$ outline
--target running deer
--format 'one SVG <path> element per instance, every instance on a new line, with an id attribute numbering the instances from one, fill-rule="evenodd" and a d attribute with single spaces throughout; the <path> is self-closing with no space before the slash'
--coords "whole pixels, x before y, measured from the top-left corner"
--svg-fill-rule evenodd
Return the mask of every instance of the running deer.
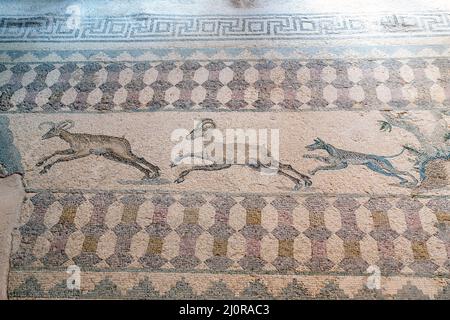
<path id="1" fill-rule="evenodd" d="M 48 172 L 51 167 L 58 163 L 63 162 L 70 161 L 92 155 L 97 155 L 102 156 L 107 159 L 126 164 L 134 167 L 145 174 L 144 179 L 154 179 L 160 176 L 160 168 L 150 163 L 143 158 L 135 155 L 131 150 L 131 146 L 128 140 L 124 138 L 101 135 L 95 135 L 83 133 L 74 133 L 67 131 L 74 126 L 74 122 L 70 120 L 65 120 L 59 123 L 49 122 L 44 122 L 39 125 L 39 129 L 42 129 L 42 126 L 49 125 L 51 129 L 42 136 L 43 141 L 54 137 L 58 137 L 68 143 L 71 148 L 57 151 L 52 154 L 41 159 L 36 165 L 38 167 L 42 166 L 51 158 L 58 155 L 67 155 L 45 165 L 39 174 L 44 174 Z"/>
<path id="2" fill-rule="evenodd" d="M 212 155 L 211 147 L 220 149 L 222 146 L 222 151 L 226 149 L 226 144 L 221 145 L 213 141 L 213 139 L 206 139 L 209 130 L 216 130 L 216 123 L 211 119 L 202 119 L 192 131 L 186 136 L 185 140 L 190 146 L 194 139 L 202 138 L 202 148 L 199 152 L 191 151 L 178 154 L 171 164 L 171 168 L 177 166 L 185 159 L 191 160 L 200 159 L 204 162 L 208 162 L 210 164 L 195 165 L 188 169 L 182 171 L 174 183 L 179 183 L 183 182 L 188 174 L 193 171 L 216 171 L 226 169 L 236 165 L 245 166 L 260 171 L 263 169 L 273 170 L 275 168 L 275 173 L 288 178 L 294 183 L 294 190 L 300 190 L 303 186 L 308 187 L 313 183 L 310 178 L 296 170 L 289 164 L 282 163 L 270 155 L 266 149 L 260 146 L 261 149 L 259 154 L 267 155 L 267 159 L 264 159 L 264 164 L 260 159 L 251 156 L 245 157 L 244 163 L 237 163 L 227 160 L 224 152 L 222 156 Z M 232 146 L 238 150 L 248 150 L 254 147 L 245 142 L 242 146 L 237 143 Z"/>

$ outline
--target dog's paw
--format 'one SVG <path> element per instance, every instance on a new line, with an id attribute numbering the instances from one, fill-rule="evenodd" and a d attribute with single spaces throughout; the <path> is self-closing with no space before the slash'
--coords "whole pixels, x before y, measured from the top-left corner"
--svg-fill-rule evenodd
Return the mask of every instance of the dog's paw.
<path id="1" fill-rule="evenodd" d="M 412 189 L 417 187 L 418 183 L 413 182 L 409 182 L 409 181 L 401 185 L 404 187 Z"/>

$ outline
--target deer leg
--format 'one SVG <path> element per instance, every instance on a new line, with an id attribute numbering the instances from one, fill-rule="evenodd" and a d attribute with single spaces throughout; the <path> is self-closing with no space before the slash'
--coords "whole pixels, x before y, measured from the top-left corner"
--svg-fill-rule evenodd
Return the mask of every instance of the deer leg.
<path id="1" fill-rule="evenodd" d="M 295 169 L 289 164 L 287 164 L 279 163 L 280 168 L 284 170 L 288 170 L 293 172 L 299 176 L 300 176 L 303 181 L 305 182 L 305 186 L 309 186 L 313 184 L 312 183 L 310 177 L 306 175 L 301 173 Z"/>
<path id="2" fill-rule="evenodd" d="M 232 166 L 230 165 L 232 164 L 212 164 L 214 165 L 209 165 L 195 166 L 189 169 L 182 171 L 179 176 L 174 182 L 176 183 L 180 183 L 184 181 L 185 180 L 185 176 L 187 176 L 190 172 L 199 170 L 204 171 L 216 171 L 226 169 Z"/>
<path id="3" fill-rule="evenodd" d="M 177 166 L 183 159 L 188 158 L 197 158 L 203 160 L 205 160 L 204 159 L 203 155 L 199 155 L 194 153 L 189 153 L 191 154 L 187 154 L 179 156 L 172 162 L 171 161 L 170 167 L 172 168 Z"/>
<path id="4" fill-rule="evenodd" d="M 160 169 L 158 166 L 154 165 L 146 160 L 145 158 L 136 156 L 132 153 L 131 152 L 131 156 L 135 161 L 136 162 L 140 163 L 146 166 L 152 171 L 153 171 L 156 176 L 154 177 L 156 177 L 160 176 L 160 172 L 159 174 Z"/>
<path id="5" fill-rule="evenodd" d="M 65 149 L 67 150 L 56 151 L 52 154 L 48 156 L 43 157 L 36 165 L 37 167 L 41 166 L 48 160 L 53 157 L 57 155 L 67 155 L 75 153 L 75 151 L 71 149 Z"/>
<path id="6" fill-rule="evenodd" d="M 53 162 L 44 166 L 44 168 L 38 173 L 43 174 L 47 173 L 50 168 L 56 164 L 61 162 L 65 162 L 70 161 L 88 156 L 90 153 L 87 149 L 86 151 L 82 151 L 72 155 L 66 157 L 60 158 L 59 158 Z"/>
<path id="7" fill-rule="evenodd" d="M 288 178 L 295 183 L 294 189 L 295 191 L 299 190 L 302 186 L 301 182 L 298 178 L 294 177 L 278 168 L 277 173 L 278 174 L 282 175 Z M 256 164 L 249 165 L 249 167 L 259 171 L 261 170 L 261 167 L 267 168 L 271 168 L 268 166 L 263 164 L 258 161 Z M 306 182 L 305 180 L 305 185 L 307 185 Z"/>
<path id="8" fill-rule="evenodd" d="M 302 186 L 301 181 L 298 179 L 279 169 L 277 173 L 284 176 L 288 178 L 292 181 L 293 181 L 295 185 L 294 186 L 293 190 L 295 191 L 299 190 Z M 306 186 L 306 181 L 305 184 Z"/>
<path id="9" fill-rule="evenodd" d="M 131 158 L 125 157 L 116 153 L 110 152 L 108 153 L 102 154 L 105 158 L 118 162 L 132 166 L 139 170 L 145 174 L 145 178 L 149 179 L 153 179 L 157 177 L 159 174 L 157 176 L 154 172 L 152 175 L 152 171 L 142 166 L 137 163 Z"/>

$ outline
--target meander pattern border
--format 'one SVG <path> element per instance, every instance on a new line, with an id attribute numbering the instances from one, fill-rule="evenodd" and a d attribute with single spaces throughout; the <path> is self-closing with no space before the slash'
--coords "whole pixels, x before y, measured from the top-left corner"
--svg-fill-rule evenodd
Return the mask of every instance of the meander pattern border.
<path id="1" fill-rule="evenodd" d="M 66 23 L 68 15 L 58 16 L 4 16 L 0 18 L 0 42 L 53 42 L 76 41 L 88 42 L 133 41 L 150 41 L 154 42 L 185 41 L 263 40 L 340 38 L 353 37 L 359 35 L 369 38 L 386 37 L 418 37 L 445 36 L 450 34 L 450 12 L 426 12 L 422 13 L 377 14 L 287 14 L 226 16 L 222 15 L 171 15 L 147 14 L 128 16 L 83 17 L 79 28 L 71 30 L 67 28 Z"/>

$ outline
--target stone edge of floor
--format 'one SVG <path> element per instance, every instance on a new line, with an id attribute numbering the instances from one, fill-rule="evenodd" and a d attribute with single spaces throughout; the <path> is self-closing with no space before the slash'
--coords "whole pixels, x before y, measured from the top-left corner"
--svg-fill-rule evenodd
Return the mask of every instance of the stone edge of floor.
<path id="1" fill-rule="evenodd" d="M 25 191 L 22 179 L 22 175 L 18 174 L 13 174 L 6 176 L 0 176 L 0 243 L 5 244 L 0 247 L 0 300 L 8 300 L 7 292 L 9 269 L 9 264 L 12 241 L 12 233 L 16 225 L 17 225 L 22 205 L 25 198 Z"/>

